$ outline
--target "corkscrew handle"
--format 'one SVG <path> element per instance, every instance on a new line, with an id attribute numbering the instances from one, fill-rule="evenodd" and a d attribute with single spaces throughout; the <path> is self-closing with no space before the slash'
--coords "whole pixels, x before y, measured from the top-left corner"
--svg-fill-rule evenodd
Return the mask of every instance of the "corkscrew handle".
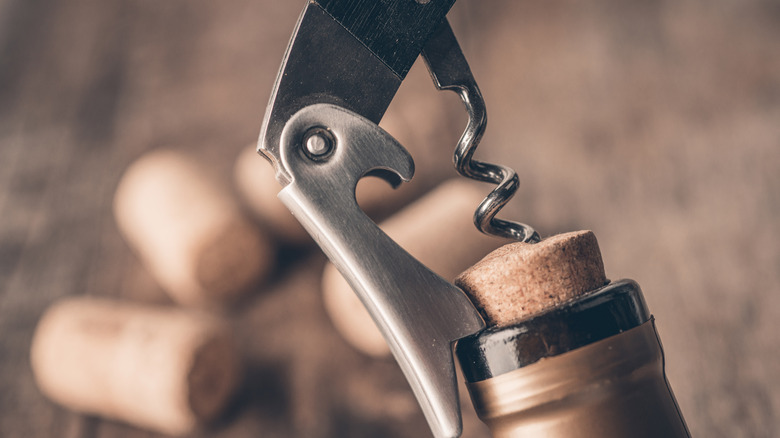
<path id="1" fill-rule="evenodd" d="M 411 178 L 414 170 L 412 158 L 404 148 L 373 122 L 341 107 L 325 104 L 316 104 L 302 109 L 291 118 L 282 131 L 280 163 L 293 180 L 280 192 L 279 197 L 317 242 L 354 290 L 382 332 L 417 398 L 436 438 L 455 438 L 461 433 L 460 409 L 452 351 L 452 342 L 483 329 L 484 323 L 475 307 L 462 291 L 421 264 L 384 233 L 357 205 L 355 189 L 359 179 L 368 174 L 379 176 L 396 185 Z"/>

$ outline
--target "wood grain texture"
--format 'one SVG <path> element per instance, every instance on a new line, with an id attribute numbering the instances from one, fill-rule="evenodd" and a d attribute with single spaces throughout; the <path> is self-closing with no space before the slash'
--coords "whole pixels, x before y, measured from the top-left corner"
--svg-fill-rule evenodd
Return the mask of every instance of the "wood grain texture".
<path id="1" fill-rule="evenodd" d="M 609 277 L 638 279 L 655 316 L 667 355 L 667 371 L 694 437 L 772 437 L 780 427 L 780 337 L 775 326 L 780 317 L 780 229 L 776 226 L 780 208 L 780 61 L 777 55 L 780 21 L 776 3 L 767 0 L 658 2 L 603 0 L 576 2 L 501 1 L 487 8 L 479 2 L 460 0 L 449 15 L 487 100 L 491 122 L 479 155 L 517 168 L 523 184 L 506 215 L 532 224 L 545 235 L 572 229 L 593 229 L 599 239 Z M 58 297 L 79 294 L 128 297 L 143 302 L 168 302 L 119 237 L 111 213 L 112 196 L 122 170 L 143 152 L 161 146 L 178 148 L 213 165 L 228 183 L 233 162 L 243 146 L 254 141 L 286 43 L 302 5 L 297 2 L 151 0 L 1 0 L 0 5 L 0 437 L 155 437 L 150 433 L 116 423 L 72 414 L 50 403 L 35 388 L 29 366 L 29 346 L 35 324 L 45 308 Z M 323 311 L 317 288 L 324 259 L 316 254 L 287 253 L 274 283 L 256 294 L 236 314 L 253 367 L 244 392 L 224 422 L 196 436 L 275 437 L 425 436 L 425 424 L 397 367 L 392 362 L 372 361 L 351 350 L 334 332 Z M 430 147 L 448 161 L 452 141 Z M 464 117 L 458 112 L 451 129 L 460 129 Z M 465 436 L 486 436 L 475 425 Z"/>

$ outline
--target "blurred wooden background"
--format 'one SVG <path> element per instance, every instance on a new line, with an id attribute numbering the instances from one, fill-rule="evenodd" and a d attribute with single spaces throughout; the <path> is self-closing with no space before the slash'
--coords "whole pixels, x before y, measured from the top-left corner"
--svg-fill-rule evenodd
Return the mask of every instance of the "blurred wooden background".
<path id="1" fill-rule="evenodd" d="M 515 167 L 524 181 L 508 215 L 536 226 L 544 235 L 575 229 L 593 229 L 599 238 L 610 278 L 633 277 L 642 285 L 665 344 L 668 375 L 694 437 L 773 437 L 780 426 L 780 253 L 780 4 L 775 0 L 585 1 L 458 1 L 450 17 L 487 100 L 491 122 L 480 155 Z M 156 436 L 129 426 L 71 413 L 51 404 L 35 388 L 29 366 L 29 344 L 38 317 L 55 298 L 86 293 L 165 303 L 166 299 L 120 239 L 110 211 L 113 192 L 123 169 L 143 152 L 162 146 L 177 147 L 213 164 L 227 182 L 238 150 L 256 140 L 265 104 L 302 2 L 169 0 L 0 0 L 0 437 L 131 437 Z M 273 437 L 426 436 L 426 426 L 395 363 L 362 357 L 338 338 L 322 309 L 318 287 L 324 258 L 315 251 L 284 252 L 285 268 L 234 315 L 250 362 L 247 383 L 224 421 L 199 434 L 222 437 Z M 430 145 L 445 160 L 463 118 L 454 118 L 441 144 Z M 483 429 L 469 421 L 465 436 L 485 436 Z M 459 114 L 455 98 L 444 111 Z"/>

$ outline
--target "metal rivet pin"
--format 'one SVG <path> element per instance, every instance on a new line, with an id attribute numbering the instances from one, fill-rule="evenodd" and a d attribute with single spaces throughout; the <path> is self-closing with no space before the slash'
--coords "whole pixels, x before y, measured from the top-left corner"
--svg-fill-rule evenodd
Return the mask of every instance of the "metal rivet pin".
<path id="1" fill-rule="evenodd" d="M 325 128 L 319 127 L 315 127 L 310 129 L 304 134 L 303 145 L 304 152 L 310 159 L 319 161 L 327 158 L 334 148 L 335 142 L 332 133 Z"/>

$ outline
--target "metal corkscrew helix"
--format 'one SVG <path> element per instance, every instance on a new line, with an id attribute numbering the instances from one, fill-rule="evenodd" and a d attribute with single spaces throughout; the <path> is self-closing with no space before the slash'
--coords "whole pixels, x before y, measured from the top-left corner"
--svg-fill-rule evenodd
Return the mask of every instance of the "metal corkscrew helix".
<path id="1" fill-rule="evenodd" d="M 454 154 L 454 164 L 459 174 L 469 178 L 498 185 L 479 206 L 474 215 L 474 224 L 483 233 L 532 243 L 541 241 L 539 234 L 531 227 L 525 224 L 496 218 L 497 214 L 515 194 L 520 184 L 519 179 L 515 171 L 510 167 L 473 160 L 473 156 L 481 140 L 487 125 L 487 115 L 484 99 L 465 59 L 450 26 L 445 22 L 432 36 L 422 53 L 437 88 L 441 90 L 450 90 L 458 93 L 466 108 L 469 120 L 465 130 L 459 141 Z"/>

